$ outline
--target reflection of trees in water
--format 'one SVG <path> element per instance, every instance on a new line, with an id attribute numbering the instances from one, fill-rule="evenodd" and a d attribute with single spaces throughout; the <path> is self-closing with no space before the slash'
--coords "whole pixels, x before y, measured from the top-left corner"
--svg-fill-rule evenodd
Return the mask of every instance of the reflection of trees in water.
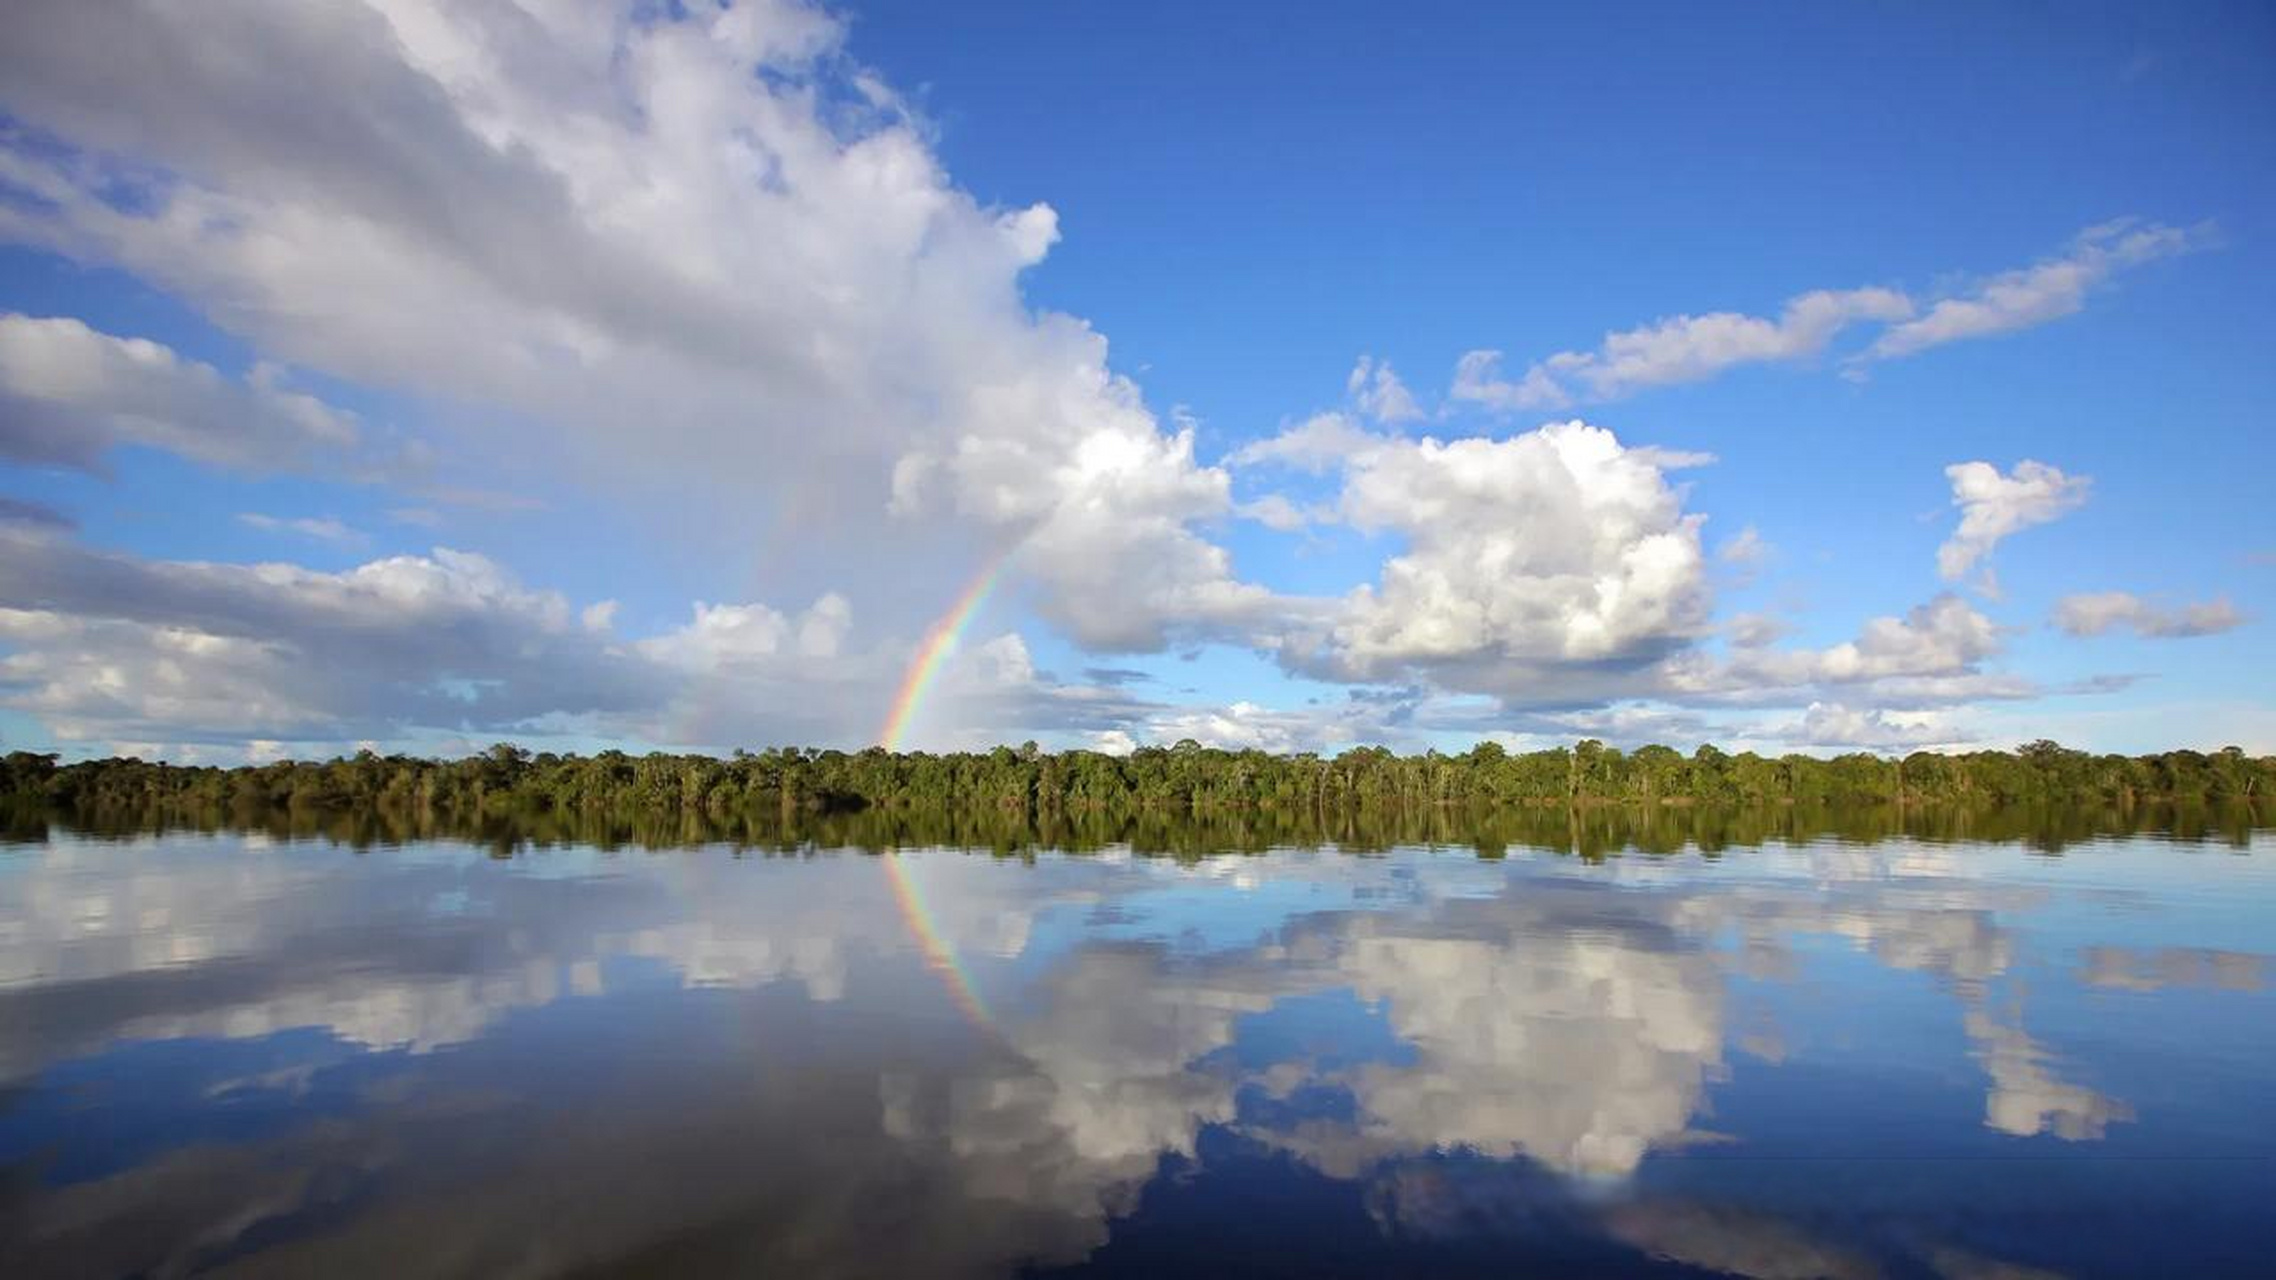
<path id="1" fill-rule="evenodd" d="M 1619 853 L 1720 852 L 1772 843 L 1921 841 L 2022 843 L 2049 854 L 2094 839 L 2148 834 L 2247 848 L 2253 833 L 2276 820 L 2266 809 L 2240 802 L 2114 805 L 2063 803 L 1994 806 L 1858 804 L 1749 806 L 1585 804 L 1574 806 L 1357 805 L 1331 808 L 1145 809 L 1034 814 L 981 807 L 894 807 L 832 813 L 764 808 L 718 813 L 673 809 L 466 811 L 384 804 L 337 808 L 114 807 L 58 813 L 0 805 L 12 842 L 39 842 L 52 830 L 112 838 L 166 831 L 259 832 L 281 839 L 322 838 L 357 848 L 443 839 L 468 841 L 505 857 L 535 846 L 582 845 L 663 849 L 725 844 L 765 853 L 797 853 L 819 848 L 961 847 L 1018 855 L 1128 847 L 1142 854 L 1187 857 L 1328 846 L 1361 853 L 1415 845 L 1465 847 L 1492 858 L 1513 849 L 1537 849 L 1597 858 Z"/>

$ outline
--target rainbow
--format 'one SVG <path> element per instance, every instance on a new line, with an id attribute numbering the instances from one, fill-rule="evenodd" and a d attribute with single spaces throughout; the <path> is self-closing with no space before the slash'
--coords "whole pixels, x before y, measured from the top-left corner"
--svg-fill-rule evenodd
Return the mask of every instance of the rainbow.
<path id="1" fill-rule="evenodd" d="M 878 737 L 886 750 L 898 750 L 913 717 L 961 632 L 968 626 L 998 581 L 1009 559 L 1009 555 L 995 558 L 972 581 L 926 635 L 903 678 Z"/>
<path id="2" fill-rule="evenodd" d="M 887 851 L 883 856 L 896 903 L 911 934 L 917 939 L 926 963 L 940 978 L 961 1014 L 976 1028 L 991 1033 L 996 1023 L 978 994 L 970 976 L 933 920 L 915 877 L 900 851 Z"/>
<path id="3" fill-rule="evenodd" d="M 898 750 L 911 721 L 961 632 L 970 624 L 998 581 L 1010 558 L 1008 554 L 994 558 L 969 584 L 927 634 L 910 663 L 878 736 L 887 750 Z M 927 965 L 939 976 L 959 1011 L 974 1027 L 989 1032 L 996 1026 L 968 973 L 934 921 L 917 880 L 900 851 L 883 855 L 896 904 L 912 936 L 917 940 Z"/>

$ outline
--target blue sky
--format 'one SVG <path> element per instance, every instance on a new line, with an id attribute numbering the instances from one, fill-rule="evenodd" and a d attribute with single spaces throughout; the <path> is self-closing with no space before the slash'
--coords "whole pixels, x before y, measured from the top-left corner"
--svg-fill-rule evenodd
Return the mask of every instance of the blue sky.
<path id="1" fill-rule="evenodd" d="M 2275 19 L 2258 6 L 1757 7 L 1380 8 L 972 6 L 263 4 L 245 0 L 200 21 L 36 2 L 11 12 L 0 105 L 0 733 L 11 746 L 223 760 L 379 745 L 442 752 L 489 741 L 683 747 L 874 742 L 928 630 L 978 572 L 1001 561 L 1004 584 L 954 644 L 909 722 L 908 744 L 1214 742 L 1281 749 L 1650 740 L 1822 751 L 2002 745 L 2043 735 L 2102 749 L 2276 745 L 2264 668 L 2276 539 L 2257 481 L 2271 462 Z M 198 54 L 138 63 L 122 46 Z"/>

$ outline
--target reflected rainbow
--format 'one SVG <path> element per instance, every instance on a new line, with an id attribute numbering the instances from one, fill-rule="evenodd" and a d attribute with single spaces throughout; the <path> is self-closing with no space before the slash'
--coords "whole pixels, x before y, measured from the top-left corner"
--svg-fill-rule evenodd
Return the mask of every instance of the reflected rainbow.
<path id="1" fill-rule="evenodd" d="M 976 990 L 970 976 L 935 923 L 917 881 L 900 851 L 887 851 L 883 857 L 896 902 L 905 923 L 923 953 L 926 963 L 940 978 L 960 1013 L 977 1029 L 993 1033 L 995 1022 Z"/>

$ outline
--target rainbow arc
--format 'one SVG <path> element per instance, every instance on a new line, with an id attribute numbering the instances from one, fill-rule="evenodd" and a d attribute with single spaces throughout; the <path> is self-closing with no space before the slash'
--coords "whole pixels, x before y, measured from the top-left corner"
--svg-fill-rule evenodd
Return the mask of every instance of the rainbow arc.
<path id="1" fill-rule="evenodd" d="M 996 586 L 1010 558 L 1008 553 L 991 561 L 962 591 L 946 613 L 930 628 L 906 671 L 878 736 L 885 749 L 897 751 L 950 653 Z M 990 1032 L 996 1026 L 969 973 L 940 929 L 919 882 L 904 854 L 894 850 L 883 857 L 897 906 L 910 933 L 917 941 L 928 966 L 939 976 L 960 1013 L 975 1027 Z"/>

